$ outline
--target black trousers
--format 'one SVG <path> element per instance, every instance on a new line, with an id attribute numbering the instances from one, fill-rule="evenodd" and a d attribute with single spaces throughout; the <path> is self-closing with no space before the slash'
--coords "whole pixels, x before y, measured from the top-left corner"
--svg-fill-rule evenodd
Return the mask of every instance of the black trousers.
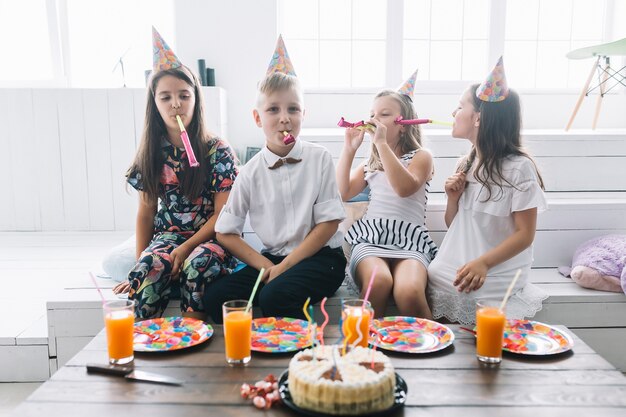
<path id="1" fill-rule="evenodd" d="M 255 306 L 260 306 L 264 317 L 289 317 L 305 319 L 302 309 L 307 297 L 311 297 L 311 304 L 317 303 L 325 297 L 331 297 L 343 282 L 346 262 L 342 249 L 336 248 L 323 247 L 320 251 L 308 258 L 303 260 L 267 284 L 261 283 L 253 301 Z M 222 323 L 222 304 L 227 301 L 238 299 L 249 299 L 252 290 L 258 276 L 259 271 L 250 266 L 246 267 L 230 275 L 225 275 L 218 278 L 205 287 L 203 299 L 206 313 L 210 314 L 216 323 Z M 263 254 L 275 264 L 280 263 L 285 257 Z"/>

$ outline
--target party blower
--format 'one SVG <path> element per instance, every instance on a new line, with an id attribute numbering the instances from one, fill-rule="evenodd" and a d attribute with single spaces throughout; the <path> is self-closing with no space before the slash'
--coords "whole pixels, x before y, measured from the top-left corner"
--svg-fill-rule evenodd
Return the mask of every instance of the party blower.
<path id="1" fill-rule="evenodd" d="M 342 117 L 338 123 L 339 128 L 340 127 L 347 128 L 356 128 L 360 130 L 375 130 L 375 126 L 369 123 L 367 123 L 362 120 L 354 123 L 348 122 Z"/>
<path id="2" fill-rule="evenodd" d="M 184 146 L 189 162 L 190 167 L 198 167 L 199 165 L 194 153 L 187 133 L 183 123 L 179 115 L 176 115 L 176 119 L 180 128 L 181 132 L 180 136 Z"/>
<path id="3" fill-rule="evenodd" d="M 283 143 L 286 145 L 288 145 L 294 142 L 295 142 L 295 138 L 293 135 L 286 131 L 283 131 L 282 133 L 284 137 L 283 139 Z"/>
<path id="4" fill-rule="evenodd" d="M 395 123 L 401 125 L 408 125 L 431 124 L 435 124 L 447 126 L 452 126 L 452 123 L 448 122 L 439 121 L 431 119 L 403 119 L 402 116 L 398 116 L 395 120 Z"/>

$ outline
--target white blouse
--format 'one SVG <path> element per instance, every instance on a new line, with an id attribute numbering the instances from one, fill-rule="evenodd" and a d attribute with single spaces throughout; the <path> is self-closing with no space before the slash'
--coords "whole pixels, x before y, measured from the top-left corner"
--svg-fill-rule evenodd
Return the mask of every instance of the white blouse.
<path id="1" fill-rule="evenodd" d="M 502 162 L 502 174 L 505 180 L 501 189 L 495 183 L 491 187 L 491 197 L 487 188 L 478 182 L 472 170 L 467 177 L 467 186 L 459 200 L 459 209 L 443 240 L 436 257 L 429 266 L 429 292 L 433 314 L 435 318 L 445 317 L 452 321 L 470 324 L 475 322 L 475 304 L 477 300 L 493 300 L 502 299 L 517 270 L 523 270 L 507 305 L 507 318 L 520 318 L 532 316 L 541 309 L 541 302 L 547 297 L 542 291 L 528 283 L 528 277 L 533 260 L 533 250 L 532 245 L 510 259 L 489 269 L 484 285 L 479 290 L 468 293 L 459 293 L 452 284 L 460 267 L 496 247 L 515 231 L 515 227 L 512 213 L 534 208 L 541 212 L 546 210 L 547 206 L 544 194 L 540 186 L 534 165 L 530 159 L 522 156 L 511 156 Z"/>

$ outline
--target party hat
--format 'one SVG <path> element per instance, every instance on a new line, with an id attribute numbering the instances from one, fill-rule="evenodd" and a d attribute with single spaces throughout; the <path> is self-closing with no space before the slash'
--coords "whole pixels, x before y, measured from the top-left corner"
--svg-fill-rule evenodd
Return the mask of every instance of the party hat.
<path id="1" fill-rule="evenodd" d="M 505 75 L 502 55 L 494 68 L 483 83 L 480 84 L 476 91 L 476 96 L 481 100 L 487 102 L 497 102 L 505 100 L 508 95 L 509 91 Z"/>
<path id="2" fill-rule="evenodd" d="M 416 78 L 418 70 L 416 69 L 412 75 L 398 88 L 398 93 L 405 95 L 412 99 L 413 97 Z"/>
<path id="3" fill-rule="evenodd" d="M 181 67 L 182 63 L 163 39 L 156 29 L 152 26 L 153 54 L 153 72 Z"/>
<path id="4" fill-rule="evenodd" d="M 289 75 L 296 77 L 295 71 L 290 59 L 281 34 L 277 41 L 276 47 L 267 70 L 267 76 L 275 72 L 280 72 Z"/>

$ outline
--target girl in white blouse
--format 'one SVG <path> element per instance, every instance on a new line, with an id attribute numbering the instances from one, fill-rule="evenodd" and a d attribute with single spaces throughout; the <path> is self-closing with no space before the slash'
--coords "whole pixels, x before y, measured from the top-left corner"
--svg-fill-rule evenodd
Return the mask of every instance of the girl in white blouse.
<path id="1" fill-rule="evenodd" d="M 533 160 L 523 149 L 520 136 L 521 122 L 520 100 L 516 92 L 508 89 L 502 68 L 501 80 L 488 79 L 484 84 L 471 86 L 462 96 L 458 107 L 454 112 L 453 137 L 468 139 L 473 145 L 470 154 L 461 159 L 456 173 L 449 177 L 444 185 L 447 198 L 445 221 L 449 228 L 436 257 L 429 266 L 429 298 L 434 319 L 444 317 L 451 321 L 466 324 L 475 323 L 475 301 L 486 299 L 501 299 L 518 269 L 523 270 L 507 306 L 507 318 L 520 318 L 532 316 L 541 308 L 542 300 L 547 297 L 542 291 L 528 283 L 528 276 L 533 259 L 532 246 L 536 229 L 537 213 L 546 209 L 542 179 Z"/>

